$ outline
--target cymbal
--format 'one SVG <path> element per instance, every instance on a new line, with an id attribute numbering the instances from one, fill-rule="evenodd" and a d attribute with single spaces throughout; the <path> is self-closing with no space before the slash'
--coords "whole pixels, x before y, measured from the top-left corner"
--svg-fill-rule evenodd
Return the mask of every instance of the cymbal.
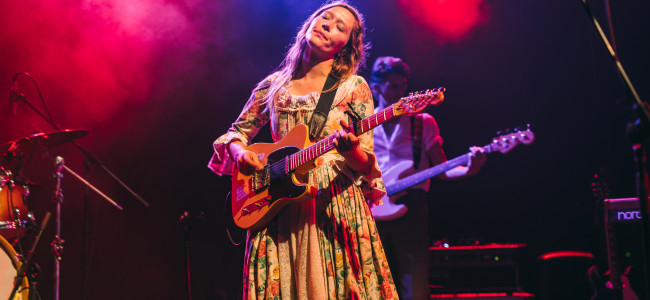
<path id="1" fill-rule="evenodd" d="M 47 133 L 39 133 L 18 139 L 5 144 L 0 148 L 0 152 L 30 150 L 24 148 L 29 148 L 35 146 L 50 147 L 70 142 L 84 136 L 89 132 L 86 130 L 77 130 L 67 129 L 62 131 Z"/>

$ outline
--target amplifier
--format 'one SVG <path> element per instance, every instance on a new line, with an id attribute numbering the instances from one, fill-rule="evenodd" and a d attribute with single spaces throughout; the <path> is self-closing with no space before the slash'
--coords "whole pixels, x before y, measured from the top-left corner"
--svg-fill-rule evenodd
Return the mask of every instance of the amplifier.
<path id="1" fill-rule="evenodd" d="M 525 246 L 524 244 L 490 244 L 486 245 L 468 246 L 429 247 L 431 263 L 430 265 L 429 280 L 432 294 L 467 293 L 517 292 L 521 290 L 519 278 L 519 249 Z"/>
<path id="2" fill-rule="evenodd" d="M 455 299 L 462 300 L 531 300 L 535 299 L 535 295 L 530 293 L 522 292 L 516 292 L 510 293 L 498 292 L 496 293 L 468 293 L 446 294 L 434 294 L 430 295 L 430 299 L 438 299 L 451 300 Z"/>
<path id="3" fill-rule="evenodd" d="M 606 209 L 609 221 L 615 223 L 623 222 L 625 223 L 636 222 L 640 222 L 641 218 L 641 213 L 640 211 L 638 198 L 621 198 L 617 199 L 604 199 L 605 210 Z"/>
<path id="4" fill-rule="evenodd" d="M 604 230 L 607 233 L 607 222 L 609 222 L 611 227 L 610 235 L 613 239 L 607 242 L 616 244 L 608 246 L 608 255 L 613 256 L 617 261 L 621 272 L 630 267 L 630 272 L 627 276 L 630 282 L 631 289 L 635 292 L 639 299 L 645 299 L 650 295 L 645 295 L 644 285 L 649 280 L 643 272 L 643 261 L 644 255 L 642 241 L 642 225 L 641 221 L 642 217 L 640 210 L 638 198 L 619 198 L 615 199 L 604 199 L 604 212 L 607 219 Z"/>

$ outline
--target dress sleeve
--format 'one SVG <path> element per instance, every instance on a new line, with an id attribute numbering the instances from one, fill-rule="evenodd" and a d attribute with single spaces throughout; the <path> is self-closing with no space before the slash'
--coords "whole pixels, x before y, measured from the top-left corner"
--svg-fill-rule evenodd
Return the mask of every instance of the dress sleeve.
<path id="1" fill-rule="evenodd" d="M 219 175 L 231 175 L 234 165 L 234 161 L 231 157 L 227 148 L 229 143 L 235 140 L 241 141 L 247 147 L 250 141 L 269 120 L 269 112 L 268 105 L 263 103 L 263 99 L 266 94 L 267 88 L 254 90 L 238 118 L 232 125 L 225 134 L 216 139 L 213 143 L 214 153 L 207 167 Z"/>
<path id="2" fill-rule="evenodd" d="M 374 152 L 374 138 L 372 130 L 371 130 L 359 136 L 361 150 L 367 153 L 369 160 L 371 160 L 372 166 L 368 172 L 357 172 L 349 168 L 344 168 L 344 172 L 347 176 L 352 178 L 356 184 L 360 186 L 367 201 L 369 201 L 374 204 L 380 204 L 382 198 L 386 193 L 385 187 L 382 178 L 382 173 L 379 167 L 377 159 Z M 360 116 L 363 119 L 374 114 L 374 105 L 371 92 L 367 83 L 362 77 L 357 77 L 358 84 L 354 88 L 351 94 L 350 103 L 353 108 Z M 341 104 L 347 106 L 346 102 Z"/>

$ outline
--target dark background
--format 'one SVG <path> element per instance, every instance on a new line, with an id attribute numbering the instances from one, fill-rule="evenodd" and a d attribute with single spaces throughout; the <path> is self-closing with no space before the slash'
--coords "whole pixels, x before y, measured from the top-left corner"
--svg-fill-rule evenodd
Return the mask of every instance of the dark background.
<path id="1" fill-rule="evenodd" d="M 185 211 L 205 218 L 191 230 L 190 247 L 194 299 L 234 299 L 240 292 L 243 247 L 232 245 L 225 231 L 230 228 L 234 240 L 240 241 L 242 232 L 232 227 L 224 201 L 229 189 L 229 178 L 216 176 L 205 167 L 212 153 L 211 143 L 235 120 L 255 84 L 278 66 L 302 21 L 321 3 L 290 0 L 280 1 L 199 0 L 139 1 L 102 0 L 30 1 L 7 2 L 0 13 L 0 89 L 9 94 L 13 74 L 27 71 L 38 84 L 48 108 L 60 128 L 88 130 L 88 135 L 77 140 L 150 204 L 148 209 L 105 173 L 93 166 L 87 171 L 91 182 L 125 208 L 120 212 L 91 191 L 85 199 L 83 185 L 68 173 L 63 180 L 62 236 L 66 240 L 61 275 L 62 299 L 131 299 L 183 299 L 185 294 L 184 232 L 178 218 Z M 613 63 L 578 0 L 526 1 L 352 1 L 365 14 L 369 40 L 373 44 L 364 77 L 377 56 L 389 55 L 403 57 L 412 67 L 411 91 L 443 86 L 447 88 L 445 103 L 428 111 L 437 118 L 449 158 L 464 154 L 470 145 L 486 145 L 498 130 L 529 124 L 537 139 L 531 146 L 521 146 L 506 155 L 492 154 L 479 175 L 457 182 L 434 181 L 430 199 L 432 239 L 460 244 L 469 241 L 527 244 L 524 271 L 525 291 L 537 292 L 538 263 L 534 257 L 546 252 L 571 249 L 591 252 L 604 263 L 601 227 L 595 220 L 596 202 L 589 186 L 595 173 L 609 183 L 612 197 L 633 197 L 635 172 L 631 147 L 625 136 L 625 126 L 635 117 Z M 640 0 L 612 2 L 612 18 L 619 57 L 642 99 L 649 97 L 650 3 Z M 62 155 L 70 168 L 84 175 L 83 155 L 69 143 L 49 149 L 49 159 L 36 152 L 21 173 L 39 185 L 32 186 L 28 204 L 40 223 L 46 211 L 55 210 L 52 156 Z M 24 103 L 18 103 L 17 115 L 0 117 L 0 144 L 40 131 L 57 131 Z M 42 270 L 38 285 L 43 299 L 52 299 L 53 259 L 48 247 L 54 236 L 53 218 L 43 236 L 35 257 Z M 18 88 L 36 108 L 44 110 L 36 90 L 27 76 L 19 75 Z M 603 1 L 589 1 L 603 27 L 607 28 Z M 32 234 L 22 239 L 23 248 L 31 247 Z M 83 267 L 88 275 L 84 285 Z"/>

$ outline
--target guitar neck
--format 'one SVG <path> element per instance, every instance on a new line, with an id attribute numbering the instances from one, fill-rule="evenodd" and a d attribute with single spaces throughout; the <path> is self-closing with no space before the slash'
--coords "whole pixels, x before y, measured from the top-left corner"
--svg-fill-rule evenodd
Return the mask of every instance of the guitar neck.
<path id="1" fill-rule="evenodd" d="M 621 276 L 620 267 L 618 261 L 618 251 L 616 235 L 613 225 L 610 221 L 607 212 L 604 217 L 605 217 L 604 221 L 606 229 L 605 233 L 606 239 L 607 253 L 609 269 L 610 273 L 609 278 L 612 285 L 612 295 L 615 300 L 622 299 L 622 294 L 623 285 L 621 280 Z"/>
<path id="2" fill-rule="evenodd" d="M 603 205 L 603 221 L 604 223 L 606 248 L 609 271 L 609 280 L 611 284 L 609 291 L 610 299 L 615 300 L 619 300 L 623 299 L 622 291 L 623 287 L 622 277 L 618 260 L 618 249 L 615 229 L 609 218 L 609 209 Z M 599 203 L 603 203 L 609 195 L 609 191 L 605 183 L 597 179 L 596 181 L 592 183 L 592 189 Z"/>
<path id="3" fill-rule="evenodd" d="M 459 156 L 438 165 L 396 181 L 392 184 L 386 186 L 387 195 L 389 196 L 402 191 L 417 184 L 439 175 L 458 166 L 467 165 L 470 153 L 466 153 L 466 154 Z M 493 153 L 492 144 L 483 147 L 486 153 Z"/>
<path id="4" fill-rule="evenodd" d="M 306 148 L 299 151 L 289 156 L 288 166 L 287 170 L 290 171 L 295 170 L 304 164 L 334 149 L 335 148 L 334 144 L 335 136 L 331 135 Z M 395 117 L 394 109 L 394 105 L 392 105 L 364 119 L 359 122 L 354 131 L 357 136 L 369 131 L 374 128 Z"/>

